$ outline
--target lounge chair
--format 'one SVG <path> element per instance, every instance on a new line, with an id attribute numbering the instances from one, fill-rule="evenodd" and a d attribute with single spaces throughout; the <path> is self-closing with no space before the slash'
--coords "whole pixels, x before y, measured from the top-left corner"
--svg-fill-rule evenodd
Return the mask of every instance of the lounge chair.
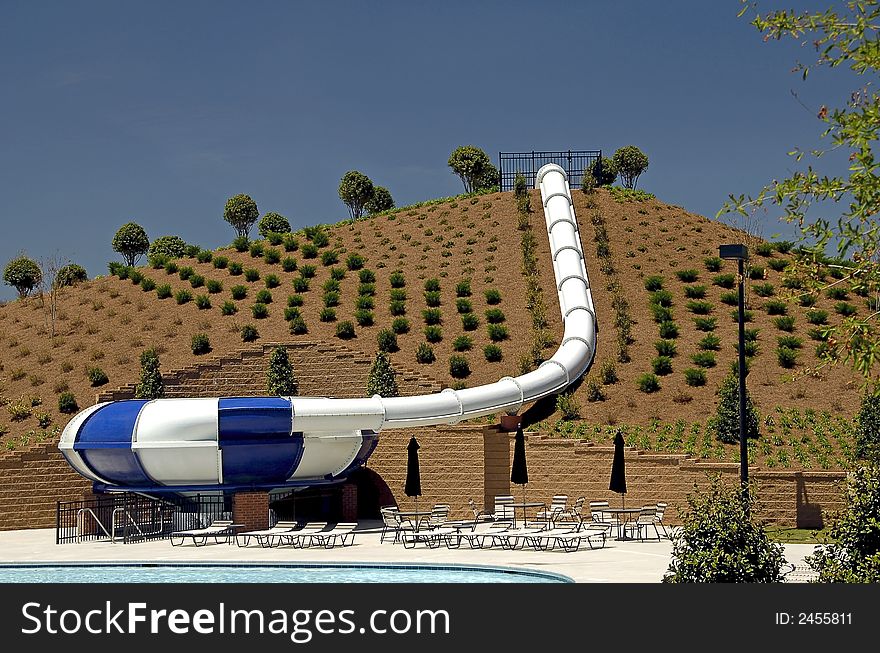
<path id="1" fill-rule="evenodd" d="M 578 550 L 582 541 L 586 540 L 591 549 L 597 548 L 596 544 L 599 544 L 598 548 L 604 548 L 607 537 L 611 530 L 611 526 L 604 524 L 599 524 L 591 522 L 582 522 L 579 526 L 568 531 L 563 528 L 552 529 L 538 534 L 537 540 L 545 544 L 544 550 L 551 549 L 558 547 L 567 552 L 573 552 Z"/>
<path id="2" fill-rule="evenodd" d="M 523 548 L 527 542 L 532 542 L 532 539 L 540 533 L 547 530 L 546 524 L 537 525 L 505 530 L 493 535 L 492 546 L 499 544 L 503 549 L 510 550 L 514 550 L 518 548 Z"/>
<path id="3" fill-rule="evenodd" d="M 447 547 L 452 548 L 456 548 L 460 546 L 461 540 L 466 540 L 471 548 L 485 548 L 487 541 L 491 544 L 495 542 L 495 537 L 510 529 L 512 524 L 509 522 L 485 522 L 476 522 L 470 530 L 460 530 L 454 534 L 449 534 L 445 536 Z M 455 542 L 454 546 L 451 542 Z"/>
<path id="4" fill-rule="evenodd" d="M 304 525 L 302 529 L 272 536 L 278 538 L 279 542 L 287 545 L 291 545 L 295 548 L 302 548 L 311 544 L 312 540 L 311 536 L 323 530 L 327 527 L 327 522 L 309 522 Z"/>
<path id="5" fill-rule="evenodd" d="M 423 519 L 420 523 L 420 528 L 435 529 L 442 527 L 448 520 L 449 510 L 449 504 L 436 504 L 432 509 L 431 515 L 425 520 Z"/>
<path id="6" fill-rule="evenodd" d="M 274 527 L 267 529 L 243 532 L 236 535 L 236 544 L 240 547 L 248 547 L 251 538 L 255 538 L 260 546 L 265 548 L 271 546 L 272 536 L 293 531 L 298 525 L 296 521 L 278 521 Z"/>
<path id="7" fill-rule="evenodd" d="M 304 535 L 301 537 L 309 537 L 311 542 L 316 544 L 325 548 L 332 548 L 338 543 L 343 546 L 347 546 L 353 544 L 355 535 L 354 531 L 357 526 L 357 522 L 353 523 L 337 523 L 330 531 L 320 531 L 309 534 L 308 536 Z"/>
<path id="8" fill-rule="evenodd" d="M 204 546 L 207 542 L 208 538 L 214 538 L 215 543 L 219 543 L 221 537 L 227 542 L 230 535 L 233 535 L 232 525 L 233 521 L 229 519 L 218 520 L 214 519 L 209 526 L 202 528 L 174 532 L 169 536 L 171 541 L 172 546 L 181 546 L 187 538 L 191 538 L 195 546 Z M 181 540 L 175 544 L 175 539 Z"/>
<path id="9" fill-rule="evenodd" d="M 575 501 L 571 508 L 567 509 L 561 514 L 559 518 L 574 521 L 575 522 L 583 518 L 582 511 L 585 501 L 585 496 L 580 496 Z"/>

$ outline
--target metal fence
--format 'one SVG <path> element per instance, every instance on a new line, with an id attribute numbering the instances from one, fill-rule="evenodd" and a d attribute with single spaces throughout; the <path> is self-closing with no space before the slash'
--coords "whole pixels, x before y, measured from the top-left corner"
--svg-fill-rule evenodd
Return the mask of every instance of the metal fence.
<path id="1" fill-rule="evenodd" d="M 175 531 L 207 526 L 213 519 L 231 518 L 231 499 L 220 495 L 200 495 L 157 498 L 130 493 L 120 493 L 88 500 L 58 502 L 56 510 L 56 544 L 94 540 L 107 540 L 125 543 L 150 539 L 164 539 Z"/>
<path id="2" fill-rule="evenodd" d="M 602 156 L 601 150 L 581 151 L 563 151 L 499 152 L 500 191 L 508 191 L 514 189 L 514 182 L 517 174 L 522 174 L 525 178 L 528 187 L 533 189 L 537 172 L 544 164 L 555 163 L 561 166 L 567 173 L 571 187 L 576 188 L 581 185 L 584 170 L 596 160 Z"/>

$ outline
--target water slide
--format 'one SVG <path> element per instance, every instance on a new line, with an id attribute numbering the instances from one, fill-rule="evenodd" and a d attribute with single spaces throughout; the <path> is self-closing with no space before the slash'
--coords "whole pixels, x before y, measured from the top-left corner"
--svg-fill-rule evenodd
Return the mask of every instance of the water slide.
<path id="1" fill-rule="evenodd" d="M 79 412 L 64 429 L 58 446 L 68 462 L 77 472 L 93 481 L 97 490 L 157 493 L 300 487 L 339 482 L 364 463 L 376 447 L 381 429 L 426 427 L 499 413 L 517 414 L 525 404 L 562 391 L 590 368 L 595 352 L 597 326 L 590 287 L 566 174 L 560 166 L 548 163 L 537 172 L 536 187 L 540 189 L 564 329 L 561 345 L 551 358 L 530 373 L 471 388 L 408 397 L 343 399 L 310 397 L 191 398 L 103 402 Z"/>

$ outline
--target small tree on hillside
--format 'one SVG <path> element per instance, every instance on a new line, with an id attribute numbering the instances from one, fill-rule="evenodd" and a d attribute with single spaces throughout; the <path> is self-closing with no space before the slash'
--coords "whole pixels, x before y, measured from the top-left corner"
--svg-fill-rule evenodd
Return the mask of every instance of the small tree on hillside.
<path id="1" fill-rule="evenodd" d="M 366 203 L 365 208 L 369 214 L 374 214 L 394 208 L 395 203 L 391 194 L 386 187 L 379 186 L 375 186 L 373 197 Z"/>
<path id="2" fill-rule="evenodd" d="M 471 192 L 499 184 L 499 173 L 485 152 L 481 149 L 473 145 L 459 146 L 453 151 L 448 160 L 448 165 L 463 182 L 465 192 Z"/>
<path id="3" fill-rule="evenodd" d="M 160 362 L 158 354 L 154 348 L 150 348 L 141 353 L 140 359 L 141 369 L 139 381 L 135 389 L 135 398 L 142 399 L 156 399 L 164 396 L 164 385 L 160 370 Z"/>
<path id="4" fill-rule="evenodd" d="M 633 145 L 630 145 L 619 148 L 615 153 L 613 157 L 613 163 L 621 178 L 624 187 L 631 189 L 635 189 L 639 176 L 647 169 L 649 162 L 648 157 L 637 147 Z"/>
<path id="5" fill-rule="evenodd" d="M 20 298 L 27 297 L 33 289 L 39 285 L 42 279 L 42 273 L 39 266 L 36 262 L 24 255 L 21 255 L 8 262 L 4 270 L 3 280 L 8 285 L 15 287 L 19 294 Z"/>
<path id="6" fill-rule="evenodd" d="M 112 246 L 113 250 L 122 255 L 127 265 L 130 266 L 134 265 L 138 258 L 147 253 L 150 245 L 149 239 L 145 230 L 138 223 L 130 222 L 121 226 L 115 235 L 112 241 Z"/>
<path id="7" fill-rule="evenodd" d="M 60 280 L 60 272 L 67 267 L 66 262 L 57 254 L 43 259 L 40 264 L 42 272 L 39 287 L 40 291 L 39 296 L 40 302 L 43 309 L 46 329 L 50 338 L 54 338 L 56 334 L 55 330 L 58 312 L 58 298 L 60 290 L 64 285 Z"/>
<path id="8" fill-rule="evenodd" d="M 603 157 L 599 157 L 592 162 L 588 169 L 597 185 L 602 186 L 612 185 L 617 178 L 618 172 L 613 159 Z"/>
<path id="9" fill-rule="evenodd" d="M 782 578 L 781 569 L 784 562 L 783 545 L 771 542 L 763 524 L 753 521 L 754 501 L 745 498 L 739 486 L 727 487 L 716 476 L 705 494 L 696 492 L 688 497 L 688 508 L 679 512 L 682 523 L 681 530 L 673 538 L 672 560 L 662 582 L 669 583 L 693 583 L 746 582 L 765 583 L 780 582 Z"/>
<path id="10" fill-rule="evenodd" d="M 289 233 L 291 230 L 291 226 L 288 220 L 283 216 L 274 212 L 267 212 L 260 220 L 258 224 L 258 233 L 264 238 L 268 238 L 270 233 Z"/>
<path id="11" fill-rule="evenodd" d="M 725 443 L 734 443 L 739 442 L 739 396 L 738 377 L 732 374 L 724 378 L 720 385 L 717 393 L 719 400 L 716 416 L 710 419 L 710 427 L 714 429 L 717 439 Z M 747 390 L 746 395 L 746 427 L 747 437 L 754 438 L 759 437 L 759 417 Z"/>
<path id="12" fill-rule="evenodd" d="M 396 380 L 396 373 L 391 364 L 390 360 L 385 352 L 378 352 L 375 360 L 369 372 L 367 383 L 366 391 L 369 396 L 378 395 L 382 397 L 395 397 L 399 396 L 399 391 Z"/>
<path id="13" fill-rule="evenodd" d="M 338 190 L 338 194 L 340 198 L 349 209 L 350 215 L 352 219 L 359 219 L 363 214 L 367 204 L 373 197 L 375 193 L 375 189 L 372 181 L 367 176 L 360 172 L 355 170 L 350 170 L 342 178 Z"/>
<path id="14" fill-rule="evenodd" d="M 880 464 L 880 392 L 876 391 L 866 393 L 862 399 L 860 410 L 857 416 L 857 425 L 855 433 L 855 453 L 858 458 Z"/>
<path id="15" fill-rule="evenodd" d="M 270 357 L 267 375 L 267 394 L 274 396 L 292 396 L 297 394 L 297 384 L 294 376 L 294 372 L 288 356 L 287 350 L 284 346 L 279 346 L 274 348 Z"/>
<path id="16" fill-rule="evenodd" d="M 256 203 L 250 196 L 243 194 L 239 194 L 228 199 L 225 205 L 224 212 L 224 220 L 230 224 L 236 231 L 237 236 L 247 238 L 250 230 L 259 217 L 259 212 Z"/>
<path id="17" fill-rule="evenodd" d="M 845 508 L 834 518 L 830 531 L 830 541 L 807 558 L 807 563 L 819 574 L 819 582 L 875 583 L 880 582 L 880 517 L 880 467 L 872 465 L 859 468 L 849 473 L 845 489 Z"/>

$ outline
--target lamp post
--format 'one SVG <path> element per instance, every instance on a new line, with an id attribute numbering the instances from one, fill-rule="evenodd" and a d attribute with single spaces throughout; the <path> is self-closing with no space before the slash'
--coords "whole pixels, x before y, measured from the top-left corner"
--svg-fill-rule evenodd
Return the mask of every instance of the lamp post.
<path id="1" fill-rule="evenodd" d="M 744 289 L 744 264 L 749 252 L 744 244 L 729 244 L 719 246 L 719 257 L 726 260 L 736 260 L 738 264 L 738 371 L 739 390 L 738 392 L 739 408 L 740 468 L 743 497 L 747 502 L 749 497 L 748 482 L 748 459 L 746 413 L 745 324 Z"/>

